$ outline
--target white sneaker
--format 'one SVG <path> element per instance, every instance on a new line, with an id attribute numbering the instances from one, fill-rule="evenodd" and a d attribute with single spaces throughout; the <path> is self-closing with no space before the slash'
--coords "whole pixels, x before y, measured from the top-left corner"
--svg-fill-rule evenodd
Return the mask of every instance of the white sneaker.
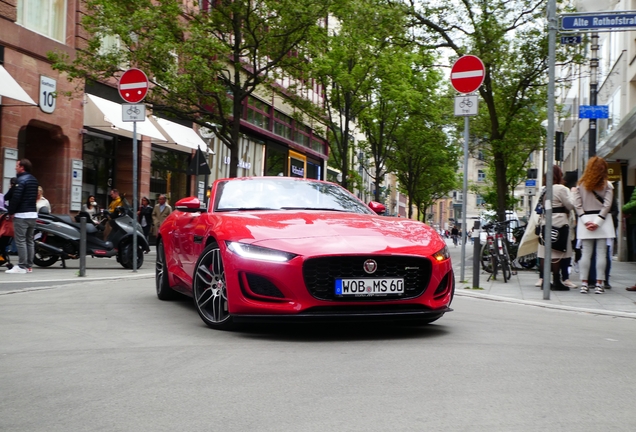
<path id="1" fill-rule="evenodd" d="M 536 287 L 542 287 L 543 285 L 543 279 L 541 278 L 539 278 L 537 282 L 535 284 Z"/>
<path id="2" fill-rule="evenodd" d="M 568 280 L 563 281 L 563 285 L 564 285 L 570 288 L 577 288 L 577 285 L 568 279 Z"/>
<path id="3" fill-rule="evenodd" d="M 5 273 L 14 274 L 26 274 L 27 272 L 26 270 L 16 265 L 10 269 L 5 271 Z"/>
<path id="4" fill-rule="evenodd" d="M 595 290 L 595 294 L 603 294 L 605 292 L 604 288 L 600 285 L 596 285 Z"/>
<path id="5" fill-rule="evenodd" d="M 580 289 L 580 293 L 582 293 L 587 294 L 589 289 L 587 285 L 586 284 L 582 284 L 581 288 Z"/>

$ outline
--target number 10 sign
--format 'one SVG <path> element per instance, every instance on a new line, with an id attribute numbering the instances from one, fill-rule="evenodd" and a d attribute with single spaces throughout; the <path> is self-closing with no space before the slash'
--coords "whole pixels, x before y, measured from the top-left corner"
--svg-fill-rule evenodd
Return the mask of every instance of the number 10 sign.
<path id="1" fill-rule="evenodd" d="M 56 105 L 56 80 L 42 75 L 40 77 L 39 100 L 39 106 L 42 111 L 50 114 L 54 112 Z"/>

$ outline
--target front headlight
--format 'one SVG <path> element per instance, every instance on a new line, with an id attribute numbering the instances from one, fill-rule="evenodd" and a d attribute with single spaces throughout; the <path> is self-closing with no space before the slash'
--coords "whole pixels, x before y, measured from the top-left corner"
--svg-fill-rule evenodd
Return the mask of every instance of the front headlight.
<path id="1" fill-rule="evenodd" d="M 251 259 L 273 262 L 287 262 L 294 258 L 297 255 L 272 249 L 262 247 L 238 242 L 225 242 L 229 250 L 244 258 Z"/>
<path id="2" fill-rule="evenodd" d="M 431 256 L 437 261 L 440 262 L 450 258 L 450 254 L 449 250 L 447 246 L 444 246 L 443 248 Z"/>

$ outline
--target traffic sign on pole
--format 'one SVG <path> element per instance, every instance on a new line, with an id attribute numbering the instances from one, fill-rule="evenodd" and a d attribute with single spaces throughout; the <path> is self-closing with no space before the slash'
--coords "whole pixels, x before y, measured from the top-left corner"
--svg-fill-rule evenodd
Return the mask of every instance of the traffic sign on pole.
<path id="1" fill-rule="evenodd" d="M 465 55 L 458 59 L 454 64 L 451 70 L 451 85 L 460 93 L 471 93 L 477 90 L 483 83 L 485 76 L 485 67 L 482 61 L 478 57 L 471 55 Z"/>
<path id="2" fill-rule="evenodd" d="M 135 104 L 142 101 L 145 97 L 148 91 L 149 83 L 147 76 L 144 72 L 135 68 L 126 70 L 120 79 L 118 86 L 119 94 L 126 102 Z"/>
<path id="3" fill-rule="evenodd" d="M 621 11 L 617 12 L 578 13 L 567 13 L 561 14 L 561 30 L 578 31 L 609 31 L 613 29 L 631 29 L 636 28 L 636 13 L 633 11 Z"/>

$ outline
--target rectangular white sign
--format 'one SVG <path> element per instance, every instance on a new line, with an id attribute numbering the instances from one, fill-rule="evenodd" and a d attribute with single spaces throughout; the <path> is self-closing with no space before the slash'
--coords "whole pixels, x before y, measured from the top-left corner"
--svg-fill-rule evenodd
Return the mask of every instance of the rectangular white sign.
<path id="1" fill-rule="evenodd" d="M 122 104 L 122 122 L 142 122 L 146 120 L 146 108 L 145 104 Z"/>
<path id="2" fill-rule="evenodd" d="M 455 96 L 454 113 L 455 116 L 474 116 L 478 114 L 478 95 L 463 95 L 461 96 Z"/>

